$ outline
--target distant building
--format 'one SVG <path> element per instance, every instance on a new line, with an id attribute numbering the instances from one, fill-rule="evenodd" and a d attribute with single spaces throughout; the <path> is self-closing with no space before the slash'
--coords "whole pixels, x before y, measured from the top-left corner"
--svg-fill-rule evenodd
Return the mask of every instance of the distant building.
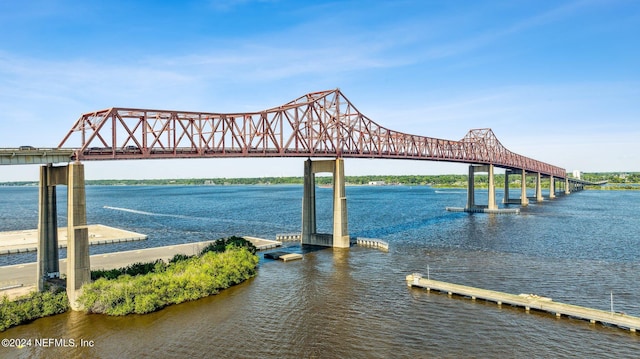
<path id="1" fill-rule="evenodd" d="M 385 185 L 385 181 L 370 181 L 367 183 L 371 186 L 383 186 Z"/>
<path id="2" fill-rule="evenodd" d="M 578 170 L 574 170 L 573 173 L 573 177 L 579 179 L 581 179 L 582 171 Z"/>

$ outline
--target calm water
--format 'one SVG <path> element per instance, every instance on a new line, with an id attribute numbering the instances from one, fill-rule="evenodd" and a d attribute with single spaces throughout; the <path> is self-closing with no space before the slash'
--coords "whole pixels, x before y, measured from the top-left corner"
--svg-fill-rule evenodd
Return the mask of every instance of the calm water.
<path id="1" fill-rule="evenodd" d="M 392 246 L 388 253 L 356 246 L 347 251 L 328 249 L 306 253 L 303 260 L 286 263 L 262 260 L 257 277 L 218 295 L 173 307 L 149 315 L 120 318 L 72 313 L 46 318 L 0 333 L 1 338 L 52 338 L 94 341 L 94 348 L 50 348 L 0 349 L 0 358 L 60 357 L 73 358 L 185 357 L 202 358 L 232 357 L 341 358 L 453 358 L 464 357 L 551 358 L 634 358 L 640 355 L 640 335 L 600 325 L 538 313 L 525 314 L 523 310 L 482 302 L 473 302 L 406 287 L 404 279 L 408 273 L 429 271 L 432 278 L 514 293 L 534 293 L 565 302 L 609 310 L 612 291 L 616 310 L 640 317 L 640 191 L 587 191 L 529 206 L 518 215 L 475 215 L 445 212 L 445 206 L 465 206 L 465 190 L 437 190 L 427 187 L 347 187 L 350 234 L 385 239 Z M 92 247 L 91 254 L 213 239 L 230 235 L 251 235 L 272 238 L 278 233 L 300 231 L 301 186 L 191 187 L 87 187 L 88 221 L 149 234 L 149 241 Z M 0 231 L 36 228 L 37 188 L 0 188 Z M 317 199 L 319 228 L 329 233 L 331 212 L 330 189 L 319 189 Z M 34 261 L 34 254 L 0 256 L 0 265 Z M 64 191 L 60 191 L 58 207 L 64 211 Z M 63 212 L 58 223 L 67 222 Z M 299 245 L 289 249 L 300 252 Z"/>

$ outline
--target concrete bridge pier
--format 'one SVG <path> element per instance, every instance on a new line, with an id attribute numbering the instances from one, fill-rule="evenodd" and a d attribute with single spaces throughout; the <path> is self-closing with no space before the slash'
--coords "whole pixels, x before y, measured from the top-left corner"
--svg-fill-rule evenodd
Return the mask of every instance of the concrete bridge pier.
<path id="1" fill-rule="evenodd" d="M 569 195 L 571 192 L 570 187 L 570 183 L 568 177 L 565 177 L 564 186 L 565 192 L 564 190 L 565 195 Z"/>
<path id="2" fill-rule="evenodd" d="M 311 161 L 310 159 L 305 161 L 304 172 L 304 181 L 302 211 L 302 227 L 301 244 L 328 246 L 340 248 L 347 248 L 351 245 L 348 230 L 346 195 L 344 169 L 344 160 L 340 158 L 334 160 Z M 333 234 L 329 235 L 317 233 L 316 216 L 315 187 L 315 173 L 329 172 L 333 174 Z"/>
<path id="3" fill-rule="evenodd" d="M 509 195 L 509 184 L 510 182 L 508 177 L 514 173 L 512 170 L 507 169 L 505 172 L 504 194 L 503 203 L 506 204 L 517 204 L 517 205 L 521 204 L 521 200 L 519 199 L 511 199 Z"/>
<path id="4" fill-rule="evenodd" d="M 68 192 L 67 255 L 67 293 L 70 303 L 71 308 L 75 310 L 82 309 L 76 301 L 81 294 L 81 289 L 82 285 L 91 281 L 89 251 L 89 238 L 86 217 L 86 202 L 85 187 L 84 166 L 79 163 L 75 163 L 68 166 Z"/>
<path id="5" fill-rule="evenodd" d="M 549 191 L 549 198 L 552 199 L 556 198 L 555 191 L 555 180 L 553 176 L 550 176 Z"/>
<path id="6" fill-rule="evenodd" d="M 527 189 L 526 184 L 526 173 L 525 169 L 522 169 L 521 188 L 521 198 L 520 205 L 524 207 L 524 206 L 528 206 L 529 201 L 527 197 L 526 190 Z"/>
<path id="7" fill-rule="evenodd" d="M 39 204 L 38 245 L 37 260 L 38 290 L 42 292 L 48 279 L 59 277 L 57 223 L 56 185 L 68 185 L 67 200 L 68 205 L 67 214 L 67 293 L 71 308 L 75 310 L 81 309 L 77 302 L 82 284 L 90 282 L 89 241 L 86 219 L 86 205 L 84 167 L 81 163 L 73 163 L 66 166 L 54 167 L 50 164 L 41 167 L 40 176 Z"/>
<path id="8" fill-rule="evenodd" d="M 468 183 L 467 204 L 465 208 L 467 210 L 479 208 L 486 208 L 490 210 L 496 210 L 497 208 L 495 197 L 494 171 L 494 167 L 490 164 L 491 165 L 470 165 L 469 168 Z M 475 200 L 475 172 L 484 172 L 488 173 L 488 202 L 487 206 L 480 206 L 476 205 Z"/>
<path id="9" fill-rule="evenodd" d="M 542 177 L 541 173 L 538 172 L 536 178 L 536 189 L 535 194 L 536 192 L 536 200 L 537 202 L 541 202 L 544 200 L 542 195 L 542 191 L 541 178 Z"/>
<path id="10" fill-rule="evenodd" d="M 503 204 L 508 204 L 510 203 L 509 194 L 509 176 L 512 172 L 511 170 L 507 169 L 508 170 L 505 170 L 504 178 L 505 176 L 504 187 L 504 193 Z"/>
<path id="11" fill-rule="evenodd" d="M 50 164 L 40 168 L 38 226 L 37 276 L 38 274 L 37 286 L 39 291 L 43 290 L 47 279 L 60 278 L 58 245 L 56 189 L 56 185 L 66 183 L 66 167 L 54 167 Z"/>

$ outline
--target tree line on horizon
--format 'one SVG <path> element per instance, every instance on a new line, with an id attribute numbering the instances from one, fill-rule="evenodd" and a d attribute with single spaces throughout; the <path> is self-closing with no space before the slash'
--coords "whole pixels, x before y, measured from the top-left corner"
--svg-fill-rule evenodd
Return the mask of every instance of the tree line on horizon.
<path id="1" fill-rule="evenodd" d="M 115 179 L 87 180 L 86 185 L 301 185 L 304 177 L 255 177 L 253 178 L 199 178 L 177 179 Z M 466 188 L 468 175 L 452 174 L 445 175 L 379 175 L 345 176 L 346 182 L 351 185 L 367 185 L 371 183 L 390 185 L 427 185 L 435 187 L 441 187 Z M 640 172 L 630 172 L 626 173 L 614 172 L 605 172 L 601 173 L 582 173 L 582 179 L 593 182 L 607 181 L 611 187 L 622 188 L 628 187 L 632 189 L 636 188 L 635 184 L 640 184 Z M 0 183 L 0 186 L 36 186 L 38 181 L 16 181 Z M 484 174 L 477 174 L 474 179 L 477 186 L 482 187 L 488 183 L 488 176 Z M 332 176 L 316 176 L 316 185 L 330 185 L 332 181 Z M 510 186 L 520 186 L 520 176 L 516 174 L 510 176 Z M 504 174 L 495 174 L 495 183 L 504 183 Z M 533 186 L 536 180 L 534 176 L 527 176 L 527 185 Z M 548 183 L 543 182 L 543 187 L 548 187 Z"/>

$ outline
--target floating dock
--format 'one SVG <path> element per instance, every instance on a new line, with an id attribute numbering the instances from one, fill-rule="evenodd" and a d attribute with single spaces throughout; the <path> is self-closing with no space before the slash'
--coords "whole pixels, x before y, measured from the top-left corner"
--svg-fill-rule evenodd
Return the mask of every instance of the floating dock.
<path id="1" fill-rule="evenodd" d="M 0 254 L 11 254 L 37 251 L 38 233 L 36 229 L 27 230 L 0 232 Z M 93 225 L 87 225 L 89 237 L 89 244 L 94 245 L 146 240 L 147 235 L 94 223 Z M 60 227 L 58 230 L 58 244 L 59 248 L 67 248 L 67 227 Z"/>
<path id="2" fill-rule="evenodd" d="M 265 253 L 264 256 L 265 258 L 277 260 L 281 260 L 285 262 L 293 260 L 302 259 L 304 255 L 297 253 L 293 253 L 287 252 L 277 251 L 275 252 Z"/>
<path id="3" fill-rule="evenodd" d="M 412 287 L 424 288 L 428 291 L 433 290 L 447 293 L 449 296 L 456 295 L 469 298 L 473 300 L 480 299 L 496 303 L 499 305 L 505 304 L 524 308 L 528 313 L 531 309 L 554 314 L 557 318 L 565 316 L 589 321 L 592 325 L 598 322 L 611 325 L 634 332 L 640 331 L 640 317 L 631 316 L 621 313 L 612 312 L 563 303 L 558 302 L 554 302 L 551 298 L 543 297 L 533 294 L 523 294 L 517 295 L 462 285 L 422 278 L 422 274 L 417 273 L 406 276 L 407 286 Z"/>

